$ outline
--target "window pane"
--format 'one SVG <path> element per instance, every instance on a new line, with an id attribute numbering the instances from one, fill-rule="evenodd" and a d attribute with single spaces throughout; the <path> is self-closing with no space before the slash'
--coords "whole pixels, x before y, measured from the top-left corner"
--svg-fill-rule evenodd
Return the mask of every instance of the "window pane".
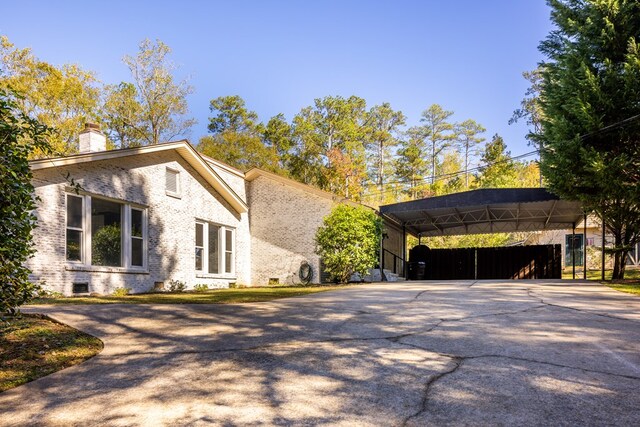
<path id="1" fill-rule="evenodd" d="M 82 198 L 74 196 L 67 195 L 67 227 L 82 228 Z"/>
<path id="2" fill-rule="evenodd" d="M 225 272 L 230 274 L 233 270 L 233 244 L 234 246 L 233 237 L 233 230 L 225 230 Z"/>
<path id="3" fill-rule="evenodd" d="M 225 272 L 227 273 L 231 273 L 232 271 L 232 264 L 233 262 L 232 257 L 232 253 L 230 252 L 226 252 L 225 255 Z"/>
<path id="4" fill-rule="evenodd" d="M 131 209 L 131 237 L 138 237 L 143 238 L 143 228 L 142 230 L 143 222 L 143 211 L 135 209 Z"/>
<path id="5" fill-rule="evenodd" d="M 203 248 L 199 247 L 195 247 L 195 266 L 196 270 L 202 270 L 203 258 Z"/>
<path id="6" fill-rule="evenodd" d="M 232 251 L 233 249 L 233 234 L 232 230 L 226 230 L 225 247 L 227 252 L 228 251 Z"/>
<path id="7" fill-rule="evenodd" d="M 76 261 L 81 261 L 82 237 L 82 232 L 80 231 L 67 229 L 66 257 L 67 260 Z"/>
<path id="8" fill-rule="evenodd" d="M 196 236 L 195 245 L 199 247 L 203 247 L 203 224 L 197 223 L 196 224 Z"/>
<path id="9" fill-rule="evenodd" d="M 92 264 L 106 266 L 121 266 L 122 260 L 121 250 L 122 234 L 121 227 L 122 205 L 114 202 L 98 199 L 92 199 L 92 215 L 91 219 L 92 245 Z"/>
<path id="10" fill-rule="evenodd" d="M 219 271 L 219 227 L 209 223 L 209 255 L 208 259 L 209 265 L 209 273 L 217 274 Z"/>
<path id="11" fill-rule="evenodd" d="M 132 266 L 136 266 L 143 267 L 143 239 L 137 238 L 132 238 L 131 241 L 132 245 L 131 252 L 131 262 Z"/>

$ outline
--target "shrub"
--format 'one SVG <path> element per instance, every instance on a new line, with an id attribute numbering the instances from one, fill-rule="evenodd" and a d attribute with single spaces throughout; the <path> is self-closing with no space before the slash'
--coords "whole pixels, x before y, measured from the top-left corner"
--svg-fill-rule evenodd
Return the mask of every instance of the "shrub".
<path id="1" fill-rule="evenodd" d="M 169 283 L 169 292 L 183 292 L 186 288 L 186 283 L 182 281 L 176 280 L 170 280 Z"/>
<path id="2" fill-rule="evenodd" d="M 111 266 L 119 266 L 121 263 L 121 239 L 122 241 L 120 227 L 114 224 L 101 227 L 98 231 L 93 234 L 92 239 L 92 263 L 96 265 Z"/>
<path id="3" fill-rule="evenodd" d="M 112 296 L 117 297 L 123 297 L 129 295 L 130 291 L 130 289 L 125 287 L 120 287 L 113 290 Z"/>
<path id="4" fill-rule="evenodd" d="M 382 221 L 373 210 L 360 206 L 356 207 L 344 204 L 335 207 L 329 215 L 324 218 L 323 225 L 317 230 L 315 238 L 316 242 L 316 253 L 322 257 L 326 271 L 341 283 L 346 283 L 354 273 L 365 275 L 369 269 L 375 266 L 377 262 L 382 228 Z"/>
<path id="5" fill-rule="evenodd" d="M 51 147 L 47 140 L 47 136 L 52 130 L 19 111 L 16 103 L 10 100 L 16 98 L 14 93 L 0 90 L 0 160 L 0 187 L 2 194 L 0 209 L 0 314 L 15 314 L 19 306 L 31 300 L 37 291 L 37 286 L 29 281 L 29 271 L 23 264 L 35 253 L 31 233 L 36 224 L 36 218 L 33 212 L 36 207 L 36 199 L 33 195 L 34 188 L 31 182 L 32 175 L 28 160 L 36 152 L 49 155 Z"/>
<path id="6" fill-rule="evenodd" d="M 196 284 L 194 288 L 194 291 L 197 292 L 205 292 L 209 290 L 209 288 L 207 284 Z"/>

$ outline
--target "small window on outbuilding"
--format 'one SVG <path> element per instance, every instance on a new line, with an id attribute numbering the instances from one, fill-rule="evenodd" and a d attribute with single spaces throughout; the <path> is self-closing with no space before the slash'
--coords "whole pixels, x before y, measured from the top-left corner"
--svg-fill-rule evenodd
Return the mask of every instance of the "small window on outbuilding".
<path id="1" fill-rule="evenodd" d="M 167 167 L 166 170 L 166 194 L 175 197 L 181 197 L 180 175 L 180 171 Z"/>
<path id="2" fill-rule="evenodd" d="M 88 283 L 73 283 L 72 293 L 77 294 L 89 293 Z"/>

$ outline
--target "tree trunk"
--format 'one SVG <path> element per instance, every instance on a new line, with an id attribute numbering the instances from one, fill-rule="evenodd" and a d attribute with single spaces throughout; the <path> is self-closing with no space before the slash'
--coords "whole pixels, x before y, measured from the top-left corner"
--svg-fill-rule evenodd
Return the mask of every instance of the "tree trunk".
<path id="1" fill-rule="evenodd" d="M 615 240 L 614 247 L 615 251 L 614 256 L 614 266 L 612 276 L 612 280 L 624 279 L 624 276 L 626 264 L 626 258 L 629 251 L 624 249 L 626 246 L 624 241 L 623 241 L 621 233 L 615 233 Z"/>
<path id="2" fill-rule="evenodd" d="M 379 193 L 380 191 L 379 198 L 379 203 L 382 204 L 384 199 L 383 189 L 383 185 L 384 179 L 383 180 L 384 166 L 384 144 L 382 140 L 380 140 L 378 150 L 379 150 L 378 169 L 378 179 Z"/>
<path id="3" fill-rule="evenodd" d="M 465 187 L 468 191 L 469 186 L 468 181 L 468 169 L 469 160 L 468 162 L 469 152 L 469 143 L 468 140 L 465 144 Z"/>

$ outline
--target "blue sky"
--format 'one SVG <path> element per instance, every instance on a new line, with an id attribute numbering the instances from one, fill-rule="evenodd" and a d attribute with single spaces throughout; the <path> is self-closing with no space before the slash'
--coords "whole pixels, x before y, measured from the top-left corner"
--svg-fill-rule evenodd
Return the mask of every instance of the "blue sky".
<path id="1" fill-rule="evenodd" d="M 38 57 L 55 64 L 76 63 L 97 73 L 100 80 L 108 84 L 130 79 L 129 72 L 121 60 L 124 54 L 136 54 L 138 44 L 143 38 L 160 39 L 173 49 L 172 59 L 180 66 L 179 77 L 189 76 L 196 92 L 188 99 L 192 114 L 199 122 L 189 137 L 193 142 L 206 133 L 209 99 L 225 95 L 241 95 L 264 122 L 282 111 L 289 121 L 302 107 L 312 104 L 314 98 L 330 95 L 357 95 L 366 99 L 369 106 L 387 101 L 407 115 L 409 125 L 417 124 L 423 110 L 435 102 L 455 112 L 454 120 L 475 119 L 487 128 L 487 139 L 496 132 L 504 137 L 513 155 L 531 151 L 525 140 L 526 125 L 507 125 L 528 86 L 520 73 L 534 68 L 543 59 L 536 46 L 550 32 L 549 10 L 543 0 L 314 1 L 160 1 L 56 2 L 23 0 L 3 3 L 0 19 L 0 31 L 19 47 L 31 47 Z"/>

